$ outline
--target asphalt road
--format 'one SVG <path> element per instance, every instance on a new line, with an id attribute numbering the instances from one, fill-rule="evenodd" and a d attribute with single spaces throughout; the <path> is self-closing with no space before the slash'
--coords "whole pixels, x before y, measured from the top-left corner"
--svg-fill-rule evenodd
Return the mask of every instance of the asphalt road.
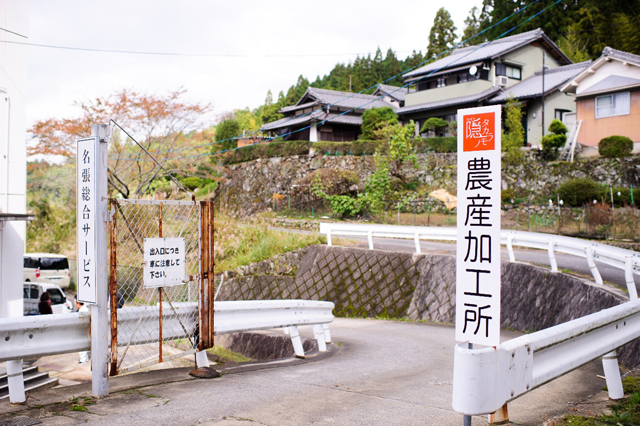
<path id="1" fill-rule="evenodd" d="M 463 417 L 451 409 L 454 333 L 453 326 L 368 319 L 353 319 L 337 318 L 331 327 L 333 342 L 339 346 L 336 353 L 329 358 L 301 365 L 228 374 L 214 380 L 191 380 L 147 386 L 135 391 L 118 392 L 99 400 L 88 408 L 90 412 L 65 412 L 64 416 L 51 414 L 39 419 L 46 425 L 88 424 L 93 425 L 139 425 L 280 426 L 325 425 L 355 426 L 462 425 Z M 577 401 L 601 389 L 605 381 L 595 376 L 602 373 L 599 361 L 595 362 L 535 390 L 509 404 L 510 421 L 520 425 L 538 425 L 551 416 L 565 412 L 568 403 Z M 487 416 L 477 416 L 472 421 L 475 426 L 487 424 Z M 127 376 L 134 383 L 144 381 L 143 374 Z M 503 339 L 514 338 L 518 333 L 504 331 Z M 66 388 L 70 398 L 74 388 Z"/>

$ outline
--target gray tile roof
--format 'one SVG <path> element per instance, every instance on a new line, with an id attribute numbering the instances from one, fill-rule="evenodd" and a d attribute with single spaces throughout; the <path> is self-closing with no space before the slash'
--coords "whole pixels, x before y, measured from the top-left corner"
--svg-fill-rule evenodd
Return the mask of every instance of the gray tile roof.
<path id="1" fill-rule="evenodd" d="M 389 85 L 379 84 L 373 96 L 378 96 L 387 95 L 399 101 L 404 101 L 406 93 L 408 93 L 408 88 L 404 87 L 398 87 Z"/>
<path id="2" fill-rule="evenodd" d="M 281 108 L 280 111 L 282 113 L 294 111 L 301 109 L 318 105 L 318 102 L 312 101 L 314 102 L 309 102 L 302 104 L 298 104 L 291 106 Z"/>
<path id="3" fill-rule="evenodd" d="M 324 121 L 331 123 L 359 126 L 362 124 L 362 120 L 360 116 L 348 115 L 343 115 L 332 113 L 327 114 L 324 110 L 317 110 L 309 114 L 294 118 L 288 117 L 263 125 L 260 130 L 263 131 L 272 131 L 278 129 L 289 127 L 314 123 Z"/>
<path id="4" fill-rule="evenodd" d="M 625 61 L 640 65 L 640 56 L 631 53 L 618 50 L 612 48 L 607 46 L 603 50 L 601 57 L 608 56 L 616 58 Z"/>
<path id="5" fill-rule="evenodd" d="M 426 103 L 403 107 L 398 109 L 396 112 L 400 115 L 436 109 L 480 101 L 488 98 L 501 91 L 499 87 L 493 87 L 484 91 L 470 95 L 447 99 Z"/>
<path id="6" fill-rule="evenodd" d="M 541 96 L 542 90 L 542 72 L 538 71 L 532 76 L 519 83 L 507 88 L 500 94 L 489 101 L 491 103 L 497 103 L 506 102 L 512 95 L 514 99 L 521 100 L 534 97 Z M 548 70 L 544 72 L 545 84 L 545 92 L 546 94 L 554 91 L 571 79 L 572 79 L 587 68 L 591 64 L 591 60 L 581 63 L 573 64 Z"/>
<path id="7" fill-rule="evenodd" d="M 547 44 L 560 60 L 566 64 L 570 64 L 571 62 L 544 33 L 541 29 L 537 29 L 531 31 L 496 40 L 486 45 L 472 46 L 456 49 L 448 56 L 426 65 L 422 67 L 404 74 L 404 79 L 409 79 L 428 74 L 443 69 L 460 66 L 498 57 L 536 40 L 540 39 Z"/>
<path id="8" fill-rule="evenodd" d="M 627 87 L 640 86 L 640 80 L 632 78 L 616 75 L 610 75 L 601 81 L 591 86 L 585 91 L 577 95 L 580 97 L 598 93 L 610 92 L 622 88 Z"/>
<path id="9" fill-rule="evenodd" d="M 337 91 L 325 89 L 321 89 L 309 87 L 306 94 L 314 99 L 320 104 L 352 109 L 352 108 L 363 109 L 368 109 L 376 107 L 390 107 L 395 108 L 393 105 L 379 98 L 379 96 L 370 95 Z"/>

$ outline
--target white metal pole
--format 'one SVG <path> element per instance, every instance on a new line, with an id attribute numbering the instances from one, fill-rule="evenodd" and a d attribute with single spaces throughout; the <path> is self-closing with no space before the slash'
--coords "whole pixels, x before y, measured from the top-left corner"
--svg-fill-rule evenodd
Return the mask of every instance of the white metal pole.
<path id="1" fill-rule="evenodd" d="M 95 149 L 97 166 L 96 186 L 97 192 L 98 216 L 96 234 L 96 266 L 97 270 L 96 277 L 96 298 L 97 304 L 91 306 L 91 328 L 92 378 L 92 392 L 94 396 L 105 396 L 109 394 L 108 375 L 110 325 L 108 307 L 109 294 L 108 289 L 108 279 L 109 275 L 108 264 L 107 230 L 106 223 L 108 216 L 108 190 L 107 179 L 109 126 L 104 124 L 92 125 L 92 134 L 96 139 L 96 145 Z"/>
<path id="2" fill-rule="evenodd" d="M 615 350 L 602 357 L 603 366 L 609 397 L 614 400 L 623 398 L 624 394 L 616 352 Z"/>

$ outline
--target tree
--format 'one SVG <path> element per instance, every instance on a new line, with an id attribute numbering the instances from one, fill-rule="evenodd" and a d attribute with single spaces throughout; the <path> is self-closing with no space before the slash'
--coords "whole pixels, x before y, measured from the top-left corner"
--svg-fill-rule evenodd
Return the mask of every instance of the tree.
<path id="1" fill-rule="evenodd" d="M 557 152 L 559 148 L 563 147 L 566 143 L 567 138 L 566 134 L 568 130 L 567 128 L 560 120 L 554 119 L 551 123 L 548 129 L 551 133 L 544 136 L 541 141 L 542 146 L 547 155 L 551 155 L 555 158 L 557 156 Z"/>
<path id="2" fill-rule="evenodd" d="M 471 45 L 478 44 L 482 41 L 475 37 L 480 31 L 480 11 L 477 6 L 473 6 L 464 22 L 465 27 L 464 28 L 462 37 L 462 41 L 466 41 L 466 45 Z"/>
<path id="3" fill-rule="evenodd" d="M 403 126 L 397 123 L 393 124 L 388 124 L 376 131 L 375 132 L 378 139 L 382 139 L 385 143 L 385 148 L 384 153 L 388 157 L 387 166 L 391 175 L 401 180 L 403 184 L 407 184 L 407 180 L 404 171 L 404 166 L 409 163 L 415 166 L 417 159 L 413 151 L 412 140 L 415 134 L 415 125 L 412 119 L 409 124 Z"/>
<path id="4" fill-rule="evenodd" d="M 236 138 L 241 134 L 240 123 L 234 118 L 230 118 L 222 121 L 216 126 L 216 133 L 215 138 L 217 143 L 218 142 L 223 150 L 233 149 L 233 148 L 237 147 L 237 142 Z"/>
<path id="5" fill-rule="evenodd" d="M 446 120 L 436 117 L 431 117 L 426 120 L 420 132 L 425 133 L 428 131 L 434 131 L 438 136 L 442 135 L 438 133 L 442 133 L 448 126 L 449 128 L 449 124 Z"/>
<path id="6" fill-rule="evenodd" d="M 113 120 L 125 129 L 170 172 L 180 170 L 180 166 L 172 163 L 172 158 L 185 155 L 186 151 L 175 151 L 176 147 L 201 142 L 198 138 L 193 138 L 186 134 L 200 127 L 198 122 L 211 106 L 184 102 L 180 98 L 185 92 L 181 90 L 170 92 L 165 96 L 150 95 L 128 90 L 123 90 L 110 96 L 83 102 L 75 102 L 83 111 L 82 117 L 70 119 L 61 119 L 53 118 L 36 122 L 29 130 L 36 144 L 28 148 L 28 155 L 42 154 L 69 157 L 75 156 L 75 143 L 77 138 L 90 135 L 92 124 L 102 123 L 106 124 Z M 126 198 L 131 196 L 138 197 L 144 194 L 152 181 L 165 173 L 148 155 L 128 138 L 123 139 L 123 135 L 117 128 L 112 134 L 109 149 L 108 180 L 111 191 L 116 191 Z"/>
<path id="7" fill-rule="evenodd" d="M 521 148 L 524 142 L 524 128 L 522 124 L 522 112 L 520 103 L 510 97 L 507 102 L 504 108 L 505 121 L 504 125 L 505 129 L 502 135 L 502 150 L 505 154 L 504 157 L 507 162 L 515 162 L 519 161 L 523 158 L 523 154 Z"/>
<path id="8" fill-rule="evenodd" d="M 443 52 L 444 52 L 453 47 L 455 40 L 457 37 L 455 33 L 457 29 L 455 26 L 450 14 L 445 8 L 440 8 L 436 14 L 433 25 L 431 28 L 429 38 L 429 44 L 426 56 L 429 58 L 436 56 Z"/>
<path id="9" fill-rule="evenodd" d="M 360 138 L 364 140 L 372 140 L 377 139 L 376 131 L 390 124 L 398 124 L 398 117 L 392 107 L 381 107 L 379 108 L 372 108 L 365 111 L 362 116 L 362 123 L 361 127 L 362 131 Z"/>

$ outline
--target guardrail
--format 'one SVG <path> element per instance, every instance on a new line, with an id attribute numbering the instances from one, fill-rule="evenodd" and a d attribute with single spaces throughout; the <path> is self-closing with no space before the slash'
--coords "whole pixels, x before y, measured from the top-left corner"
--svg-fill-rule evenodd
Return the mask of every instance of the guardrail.
<path id="1" fill-rule="evenodd" d="M 455 411 L 468 415 L 490 414 L 490 423 L 508 420 L 507 403 L 512 400 L 601 356 L 610 398 L 619 400 L 624 395 L 615 350 L 640 336 L 640 301 L 637 294 L 633 274 L 640 274 L 640 254 L 632 251 L 568 237 L 521 231 L 502 230 L 500 243 L 506 245 L 510 261 L 515 261 L 514 246 L 547 250 L 552 271 L 557 272 L 556 252 L 577 256 L 586 259 L 595 281 L 602 284 L 602 279 L 597 268 L 596 260 L 625 271 L 625 280 L 629 291 L 630 301 L 617 306 L 540 331 L 504 342 L 498 346 L 476 349 L 469 348 L 466 343 L 458 344 L 455 349 L 452 405 Z M 414 239 L 416 252 L 420 253 L 420 240 L 441 240 L 458 241 L 457 228 L 410 227 L 406 226 L 342 224 L 321 223 L 319 232 L 327 235 L 327 244 L 332 245 L 331 237 L 336 235 L 353 236 L 366 236 L 369 243 L 369 248 L 373 250 L 373 237 Z"/>
<path id="2" fill-rule="evenodd" d="M 501 230 L 501 244 L 506 245 L 510 261 L 516 261 L 513 246 L 541 249 L 547 251 L 552 272 L 558 271 L 555 253 L 563 253 L 585 258 L 595 281 L 599 284 L 604 283 L 595 262 L 596 261 L 624 270 L 626 283 L 631 300 L 637 298 L 637 292 L 634 281 L 633 274 L 640 274 L 640 253 L 595 242 L 587 241 L 570 237 L 523 231 Z M 429 240 L 458 241 L 457 228 L 400 226 L 390 225 L 347 224 L 320 223 L 320 233 L 327 235 L 327 245 L 332 246 L 332 236 L 359 236 L 367 238 L 370 250 L 374 248 L 373 238 L 391 238 L 414 239 L 416 253 L 421 253 L 420 240 Z"/>
<path id="3" fill-rule="evenodd" d="M 622 398 L 623 394 L 615 352 L 617 348 L 640 336 L 640 300 L 636 299 L 614 307 L 543 330 L 504 342 L 495 348 L 468 349 L 464 343 L 455 346 L 453 385 L 453 407 L 455 411 L 468 415 L 489 414 L 497 411 L 510 401 L 603 355 L 603 363 L 609 395 L 613 399 Z"/>
<path id="4" fill-rule="evenodd" d="M 319 350 L 326 351 L 326 344 L 331 342 L 328 324 L 333 321 L 334 304 L 330 302 L 297 300 L 276 300 L 274 301 L 232 301 L 214 302 L 215 318 L 214 331 L 216 335 L 230 333 L 275 328 L 284 328 L 290 335 L 297 357 L 305 357 L 297 326 L 313 326 Z M 0 362 L 36 356 L 44 356 L 90 350 L 91 342 L 89 331 L 91 318 L 88 313 L 69 313 L 63 314 L 9 318 L 0 318 L 0 339 L 3 343 L 0 353 Z M 197 302 L 173 304 L 177 313 L 163 315 L 163 339 L 168 340 L 185 335 L 184 329 L 192 330 L 197 327 L 198 315 Z M 158 317 L 158 307 L 126 307 L 118 310 L 119 323 L 137 323 Z M 126 339 L 135 345 L 157 340 L 157 330 L 155 336 L 150 336 L 148 332 L 137 331 L 135 327 L 119 327 L 119 339 Z M 128 336 L 120 335 L 120 329 L 134 330 Z M 194 318 L 189 322 L 185 322 L 185 318 Z M 184 313 L 194 313 L 185 317 Z"/>

